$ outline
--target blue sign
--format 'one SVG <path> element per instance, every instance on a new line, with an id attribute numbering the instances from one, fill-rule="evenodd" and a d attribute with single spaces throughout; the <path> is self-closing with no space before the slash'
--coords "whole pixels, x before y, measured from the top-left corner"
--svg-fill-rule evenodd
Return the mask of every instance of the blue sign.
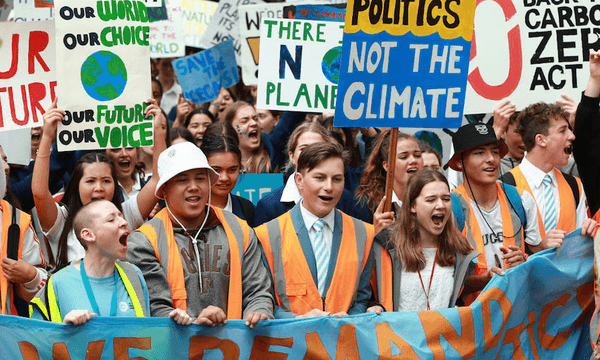
<path id="1" fill-rule="evenodd" d="M 183 90 L 184 97 L 198 105 L 216 99 L 221 88 L 226 88 L 239 83 L 239 77 L 233 44 L 233 38 L 215 45 L 211 48 L 195 54 L 177 59 L 172 62 L 176 75 Z"/>
<path id="2" fill-rule="evenodd" d="M 341 8 L 337 8 L 333 6 L 321 5 L 297 5 L 296 10 L 295 19 L 302 20 L 313 20 L 330 21 L 345 22 L 346 11 L 345 7 Z"/>
<path id="3" fill-rule="evenodd" d="M 283 174 L 279 173 L 275 174 L 241 174 L 238 179 L 238 182 L 232 192 L 234 194 L 240 196 L 249 200 L 256 206 L 259 200 L 272 191 L 282 186 L 283 186 Z"/>

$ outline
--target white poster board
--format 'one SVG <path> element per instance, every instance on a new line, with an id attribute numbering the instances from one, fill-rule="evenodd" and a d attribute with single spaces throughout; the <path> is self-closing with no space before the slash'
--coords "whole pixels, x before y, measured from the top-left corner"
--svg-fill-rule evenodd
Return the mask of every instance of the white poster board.
<path id="1" fill-rule="evenodd" d="M 218 6 L 217 2 L 201 0 L 182 0 L 182 16 L 184 23 L 184 42 L 186 46 L 196 47 L 200 48 L 204 47 L 202 41 L 203 34 L 210 23 L 215 12 Z"/>
<path id="2" fill-rule="evenodd" d="M 35 8 L 35 0 L 10 0 L 13 2 L 14 10 L 14 22 L 35 21 L 50 20 L 54 18 L 55 9 L 50 7 L 44 8 Z"/>
<path id="3" fill-rule="evenodd" d="M 183 27 L 184 27 L 182 13 L 181 0 L 164 0 L 169 18 L 170 19 L 152 22 L 150 26 L 150 56 L 153 58 L 163 58 L 180 57 L 185 55 L 185 51 Z"/>

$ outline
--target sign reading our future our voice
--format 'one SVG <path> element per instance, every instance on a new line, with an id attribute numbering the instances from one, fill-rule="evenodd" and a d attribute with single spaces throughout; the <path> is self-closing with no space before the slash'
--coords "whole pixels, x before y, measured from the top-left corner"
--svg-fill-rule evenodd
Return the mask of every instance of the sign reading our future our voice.
<path id="1" fill-rule="evenodd" d="M 386 1 L 362 0 L 348 0 L 341 66 L 334 125 L 339 126 L 380 126 L 387 127 L 456 128 L 461 124 L 465 97 L 476 0 L 454 0 Z"/>
<path id="2" fill-rule="evenodd" d="M 149 30 L 146 6 L 143 1 L 115 0 L 110 1 L 84 2 L 73 0 L 55 0 L 57 77 L 60 81 L 57 87 L 58 105 L 67 114 L 57 130 L 58 151 L 148 146 L 153 145 L 153 119 L 144 117 L 145 101 L 150 97 Z"/>

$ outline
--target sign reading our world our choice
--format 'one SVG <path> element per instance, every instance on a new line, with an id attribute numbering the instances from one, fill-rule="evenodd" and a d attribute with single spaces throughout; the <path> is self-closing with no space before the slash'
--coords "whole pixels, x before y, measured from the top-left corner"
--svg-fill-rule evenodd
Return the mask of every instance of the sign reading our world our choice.
<path id="1" fill-rule="evenodd" d="M 316 21 L 281 19 L 263 19 L 261 27 L 260 54 L 270 54 L 265 61 L 259 61 L 259 75 L 257 101 L 257 107 L 264 109 L 269 109 L 316 112 L 329 112 L 336 108 L 336 95 L 338 91 L 339 69 L 342 50 L 343 23 L 324 21 Z"/>
<path id="2" fill-rule="evenodd" d="M 367 126 L 435 128 L 458 128 L 462 119 L 476 0 L 424 0 L 417 2 L 384 2 L 384 6 L 379 2 L 372 0 L 350 0 L 347 7 L 343 49 L 340 72 L 340 78 L 334 124 L 338 126 L 362 127 Z"/>
<path id="3" fill-rule="evenodd" d="M 57 88 L 58 106 L 66 112 L 66 116 L 57 128 L 58 151 L 148 146 L 153 144 L 153 119 L 144 117 L 145 101 L 150 98 L 149 31 L 146 7 L 142 1 L 110 1 L 84 2 L 73 0 L 57 0 L 55 4 L 56 12 L 56 44 L 57 76 L 60 80 Z"/>

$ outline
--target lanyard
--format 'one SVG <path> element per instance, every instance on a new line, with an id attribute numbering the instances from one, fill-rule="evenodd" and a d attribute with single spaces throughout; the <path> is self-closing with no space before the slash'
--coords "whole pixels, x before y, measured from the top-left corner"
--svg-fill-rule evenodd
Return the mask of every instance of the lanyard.
<path id="1" fill-rule="evenodd" d="M 421 284 L 426 297 L 427 303 L 427 310 L 430 310 L 429 296 L 433 277 L 437 261 L 439 249 L 436 249 L 436 253 L 432 269 L 431 274 L 429 285 L 429 287 L 427 291 L 425 291 L 425 287 L 422 278 L 420 271 L 418 269 L 418 273 Z"/>
<path id="2" fill-rule="evenodd" d="M 87 295 L 89 301 L 90 301 L 93 311 L 99 316 L 101 316 L 100 312 L 87 275 L 85 271 L 84 265 L 82 260 L 80 264 L 80 270 L 82 279 Z M 117 269 L 115 264 L 114 279 L 114 290 L 112 296 L 110 311 L 110 316 L 116 316 L 116 312 L 117 308 L 116 304 L 117 302 Z"/>

